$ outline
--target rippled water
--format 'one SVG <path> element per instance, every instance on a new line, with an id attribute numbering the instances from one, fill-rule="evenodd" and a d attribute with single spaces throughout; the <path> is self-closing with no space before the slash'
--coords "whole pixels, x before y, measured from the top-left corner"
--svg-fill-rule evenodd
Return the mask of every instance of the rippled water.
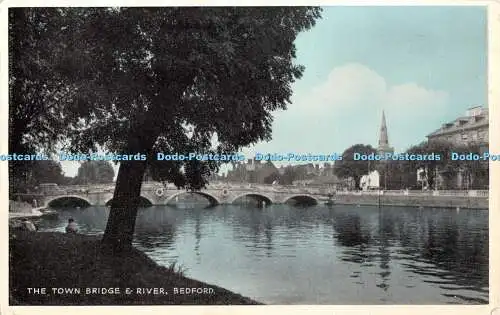
<path id="1" fill-rule="evenodd" d="M 160 264 L 165 265 L 176 262 L 184 268 L 187 276 L 226 288 L 265 303 L 274 304 L 427 304 L 488 303 L 488 212 L 483 210 L 465 210 L 435 209 L 358 207 L 337 205 L 333 207 L 320 206 L 301 208 L 284 205 L 275 205 L 262 209 L 241 206 L 230 205 L 211 208 L 197 208 L 185 209 L 162 206 L 141 209 L 137 219 L 135 245 Z M 46 231 L 63 231 L 68 217 L 74 217 L 84 234 L 98 234 L 104 231 L 108 212 L 106 208 L 91 207 L 84 209 L 62 210 L 59 219 L 38 221 L 40 229 Z"/>

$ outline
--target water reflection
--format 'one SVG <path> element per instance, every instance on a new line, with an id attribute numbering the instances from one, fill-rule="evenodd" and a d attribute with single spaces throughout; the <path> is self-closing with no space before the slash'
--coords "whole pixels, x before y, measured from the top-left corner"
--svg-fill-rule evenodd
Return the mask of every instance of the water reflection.
<path id="1" fill-rule="evenodd" d="M 174 243 L 174 239 L 176 232 L 176 228 L 175 219 L 167 212 L 156 209 L 149 210 L 145 209 L 141 209 L 138 213 L 136 222 L 134 242 L 136 246 L 140 247 L 147 253 L 153 252 L 158 248 L 167 249 L 172 247 Z"/>
<path id="2" fill-rule="evenodd" d="M 152 207 L 139 210 L 134 244 L 162 265 L 167 265 L 175 261 L 186 267 L 188 276 L 228 288 L 266 303 L 283 304 L 433 304 L 456 303 L 488 303 L 488 212 L 474 210 L 457 212 L 445 209 L 386 208 L 337 206 L 329 208 L 320 206 L 302 208 L 279 204 L 258 209 L 247 204 L 207 208 Z M 91 207 L 86 209 L 62 209 L 59 220 L 38 222 L 41 229 L 63 231 L 67 217 L 74 217 L 83 233 L 98 234 L 104 230 L 108 213 L 106 208 Z"/>

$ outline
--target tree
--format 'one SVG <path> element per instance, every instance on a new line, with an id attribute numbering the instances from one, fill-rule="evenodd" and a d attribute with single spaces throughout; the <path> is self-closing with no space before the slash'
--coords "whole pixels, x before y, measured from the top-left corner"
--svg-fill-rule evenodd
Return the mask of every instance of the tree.
<path id="1" fill-rule="evenodd" d="M 360 181 L 362 176 L 367 174 L 371 171 L 375 169 L 377 165 L 377 161 L 359 160 L 354 160 L 354 154 L 358 153 L 362 155 L 376 154 L 376 151 L 371 145 L 355 144 L 344 151 L 342 155 L 342 159 L 335 161 L 334 169 L 335 175 L 341 178 L 347 178 L 352 177 L 354 180 L 356 189 L 359 189 Z"/>
<path id="2" fill-rule="evenodd" d="M 403 177 L 402 165 L 401 161 L 389 160 L 381 163 L 377 166 L 377 170 L 380 176 L 380 186 L 384 188 L 389 190 L 402 189 L 403 187 Z"/>
<path id="3" fill-rule="evenodd" d="M 66 107 L 72 103 L 75 91 L 53 68 L 52 57 L 64 48 L 60 36 L 61 20 L 56 18 L 59 14 L 57 10 L 48 8 L 39 8 L 35 9 L 15 9 L 9 10 L 9 59 L 16 61 L 9 64 L 9 152 L 20 154 L 51 153 L 58 142 L 64 140 L 65 124 L 73 122 L 80 117 L 73 115 L 64 115 Z M 18 180 L 28 178 L 41 167 L 54 165 L 49 162 L 39 161 L 8 161 L 10 179 L 15 183 L 10 187 L 14 192 L 30 184 L 25 181 Z"/>
<path id="4" fill-rule="evenodd" d="M 461 146 L 453 149 L 453 151 L 461 155 L 471 157 L 472 159 L 453 161 L 450 167 L 454 169 L 453 174 L 457 174 L 460 173 L 462 177 L 462 181 L 466 183 L 464 188 L 471 189 L 488 189 L 489 185 L 489 166 L 488 161 L 484 161 L 480 159 L 475 160 L 472 158 L 474 155 L 481 156 L 481 150 L 479 145 L 472 143 L 472 144 Z"/>
<path id="5" fill-rule="evenodd" d="M 38 185 L 42 183 L 54 183 L 60 185 L 65 184 L 65 177 L 62 171 L 61 163 L 51 160 L 36 160 L 34 161 L 26 161 L 25 165 L 20 164 L 23 168 L 23 172 L 12 172 L 9 179 L 11 188 L 9 192 L 11 193 L 10 199 L 15 199 L 14 194 L 19 193 L 25 193 L 33 189 Z"/>
<path id="6" fill-rule="evenodd" d="M 287 167 L 286 165 L 284 172 L 282 177 L 281 175 L 281 181 L 280 183 L 284 185 L 292 185 L 294 180 L 298 179 L 297 178 L 297 174 L 296 169 L 292 166 L 288 165 Z"/>
<path id="7" fill-rule="evenodd" d="M 45 17 L 37 15 L 27 18 L 35 9 L 15 9 L 11 32 L 21 37 L 25 28 L 41 27 L 45 31 L 44 42 L 51 41 L 53 49 L 49 58 L 44 58 L 48 71 L 41 74 L 44 78 L 60 77 L 65 87 L 74 92 L 68 105 L 59 109 L 65 118 L 71 117 L 71 121 L 66 121 L 62 138 L 71 140 L 68 147 L 75 152 L 96 151 L 97 144 L 112 153 L 147 154 L 147 161 L 121 161 L 111 210 L 103 239 L 104 246 L 115 251 L 123 251 L 131 248 L 143 175 L 149 161 L 155 161 L 155 152 L 168 152 L 208 154 L 237 152 L 241 148 L 270 138 L 274 110 L 285 109 L 290 100 L 292 83 L 302 75 L 304 68 L 293 63 L 296 53 L 294 41 L 298 33 L 312 27 L 320 16 L 320 9 L 309 7 L 229 7 L 149 8 L 81 8 L 45 9 L 52 19 L 42 22 Z M 209 173 L 219 170 L 217 161 L 162 161 L 154 165 L 164 170 L 164 180 L 180 185 L 184 181 L 189 189 L 196 190 L 205 186 Z M 18 53 L 25 58 L 43 48 L 35 48 Z M 28 27 L 26 21 L 32 18 L 41 20 Z M 23 76 L 13 84 L 21 84 L 30 77 Z"/>
<path id="8" fill-rule="evenodd" d="M 109 161 L 85 161 L 80 165 L 76 179 L 77 184 L 91 184 L 112 183 L 114 178 L 114 169 Z"/>
<path id="9" fill-rule="evenodd" d="M 433 141 L 431 142 L 423 142 L 418 145 L 412 147 L 405 152 L 409 154 L 426 155 L 424 154 L 431 155 L 432 154 L 440 156 L 440 159 L 429 160 L 431 159 L 407 161 L 411 170 L 423 169 L 428 184 L 430 189 L 436 189 L 436 179 L 439 171 L 444 171 L 445 179 L 453 175 L 452 173 L 456 174 L 456 170 L 458 170 L 459 163 L 451 161 L 451 153 L 453 152 L 454 146 L 452 143 L 444 141 Z"/>
<path id="10" fill-rule="evenodd" d="M 63 184 L 64 178 L 64 174 L 63 174 L 61 165 L 59 162 L 51 160 L 43 160 L 39 161 L 34 161 L 34 166 L 31 173 L 34 183 L 38 184 L 43 183 L 55 183 L 59 185 Z"/>

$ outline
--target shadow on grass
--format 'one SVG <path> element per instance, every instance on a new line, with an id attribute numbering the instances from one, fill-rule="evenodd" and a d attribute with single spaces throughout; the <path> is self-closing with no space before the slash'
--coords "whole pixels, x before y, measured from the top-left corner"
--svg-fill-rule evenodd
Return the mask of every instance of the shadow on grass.
<path id="1" fill-rule="evenodd" d="M 182 304 L 195 305 L 254 305 L 260 303 L 222 288 L 184 277 L 178 266 L 174 264 L 168 267 L 159 266 L 145 254 L 136 249 L 126 254 L 111 256 L 100 253 L 100 237 L 59 233 L 37 232 L 18 232 L 11 232 L 9 245 L 10 249 L 10 305 L 178 305 Z M 87 294 L 87 288 L 118 288 L 120 293 L 106 294 Z M 59 294 L 53 292 L 52 288 L 80 289 L 80 293 L 75 292 Z M 46 294 L 34 294 L 29 292 L 28 288 L 46 288 Z M 181 294 L 181 288 L 199 288 L 193 293 Z M 150 289 L 157 288 L 156 292 L 138 292 L 138 288 Z M 130 294 L 126 294 L 126 288 L 131 288 Z"/>

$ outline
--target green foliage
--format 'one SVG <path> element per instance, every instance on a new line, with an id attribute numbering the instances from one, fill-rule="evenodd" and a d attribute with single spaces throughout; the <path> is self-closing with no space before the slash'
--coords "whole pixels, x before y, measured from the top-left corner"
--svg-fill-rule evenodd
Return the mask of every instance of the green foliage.
<path id="1" fill-rule="evenodd" d="M 281 177 L 281 181 L 280 183 L 284 185 L 291 185 L 296 178 L 297 178 L 296 171 L 293 167 L 289 166 L 286 166 L 284 172 L 284 173 Z"/>
<path id="2" fill-rule="evenodd" d="M 447 174 L 445 175 L 452 176 L 460 172 L 468 186 L 464 188 L 475 189 L 488 189 L 489 185 L 489 166 L 488 161 L 472 160 L 467 160 L 465 161 L 454 161 L 446 168 Z M 461 154 L 469 154 L 469 153 L 481 155 L 481 147 L 477 144 L 471 144 L 466 146 L 462 146 L 454 148 L 454 152 Z"/>
<path id="3" fill-rule="evenodd" d="M 23 125 L 19 117 L 34 122 L 34 116 L 39 117 L 41 123 L 29 129 L 13 126 L 10 130 L 17 144 L 43 130 L 43 135 L 34 143 L 48 150 L 53 149 L 55 140 L 67 140 L 68 150 L 85 153 L 98 145 L 114 153 L 134 153 L 141 151 L 148 153 L 148 160 L 154 160 L 155 152 L 233 153 L 243 147 L 271 137 L 272 111 L 286 108 L 292 92 L 291 84 L 302 75 L 303 67 L 293 63 L 296 53 L 294 41 L 299 32 L 311 28 L 320 16 L 320 9 L 309 7 L 192 7 L 188 8 L 50 8 L 12 9 L 10 26 L 13 57 L 21 63 L 13 70 L 11 82 L 13 111 L 29 111 L 31 115 L 17 114 L 12 116 L 15 124 Z M 151 166 L 156 172 L 160 167 L 163 180 L 197 189 L 203 186 L 209 173 L 218 170 L 218 162 L 192 163 L 163 161 Z"/>
<path id="4" fill-rule="evenodd" d="M 91 184 L 112 183 L 114 178 L 114 170 L 110 162 L 106 161 L 85 161 L 79 166 L 78 173 L 75 179 L 75 184 Z"/>
<path id="5" fill-rule="evenodd" d="M 451 143 L 443 141 L 439 142 L 432 141 L 434 142 L 424 142 L 418 145 L 412 147 L 407 150 L 406 153 L 411 154 L 430 154 L 441 155 L 441 160 L 406 161 L 409 165 L 409 169 L 415 172 L 419 169 L 423 169 L 428 184 L 430 189 L 434 189 L 436 184 L 436 178 L 438 175 L 438 171 L 443 171 L 444 178 L 448 180 L 456 176 L 460 163 L 451 160 L 451 152 L 458 148 Z"/>
<path id="6" fill-rule="evenodd" d="M 285 185 L 292 185 L 294 181 L 299 180 L 303 180 L 307 178 L 306 169 L 304 165 L 300 165 L 290 166 L 290 165 L 285 167 L 284 173 L 280 178 L 280 184 Z"/>
<path id="7" fill-rule="evenodd" d="M 33 161 L 18 161 L 26 164 L 17 163 L 19 164 L 10 164 L 11 171 L 10 178 L 10 194 L 21 193 L 25 193 L 32 190 L 38 185 L 42 183 L 54 183 L 59 185 L 63 185 L 67 183 L 67 179 L 63 174 L 61 165 L 59 162 L 51 160 L 38 160 Z M 14 165 L 19 165 L 23 168 L 23 172 L 15 172 L 20 170 L 14 167 Z M 15 197 L 11 196 L 11 200 Z"/>
<path id="8" fill-rule="evenodd" d="M 378 168 L 380 174 L 381 186 L 383 186 L 389 190 L 412 189 L 416 188 L 417 184 L 417 170 L 413 168 L 410 164 L 405 161 L 395 161 L 391 160 L 386 163 L 381 164 Z"/>
<path id="9" fill-rule="evenodd" d="M 32 170 L 32 176 L 37 184 L 42 183 L 51 183 L 62 184 L 64 180 L 64 176 L 62 170 L 61 164 L 59 162 L 51 160 L 45 161 L 33 161 L 34 166 Z"/>
<path id="10" fill-rule="evenodd" d="M 429 154 L 440 155 L 440 160 L 390 160 L 383 163 L 375 161 L 353 161 L 353 153 L 356 152 L 367 154 L 376 152 L 371 146 L 355 145 L 347 149 L 344 153 L 342 161 L 336 161 L 335 168 L 336 175 L 343 178 L 353 177 L 358 185 L 360 177 L 368 173 L 368 169 L 372 170 L 377 169 L 380 175 L 380 186 L 390 190 L 407 189 L 421 189 L 421 187 L 417 182 L 417 171 L 420 169 L 424 170 L 423 176 L 428 184 L 430 190 L 436 188 L 438 175 L 442 180 L 442 182 L 438 189 L 459 189 L 457 180 L 457 176 L 462 176 L 463 180 L 466 184 L 462 189 L 487 189 L 489 182 L 489 169 L 488 164 L 483 161 L 452 161 L 451 156 L 452 152 L 467 154 L 467 153 L 480 154 L 480 147 L 475 144 L 458 146 L 448 142 L 423 142 L 419 144 L 411 147 L 404 153 L 422 155 Z"/>
<path id="11" fill-rule="evenodd" d="M 342 155 L 342 160 L 335 161 L 335 170 L 334 168 L 335 175 L 341 178 L 347 178 L 351 177 L 354 179 L 356 188 L 359 188 L 360 180 L 362 176 L 367 174 L 371 171 L 375 170 L 377 165 L 377 161 L 364 161 L 360 160 L 358 161 L 354 160 L 354 153 L 367 154 L 376 153 L 376 150 L 370 145 L 359 144 L 355 144 L 344 151 Z"/>
<path id="12" fill-rule="evenodd" d="M 426 180 L 429 185 L 429 189 L 439 188 L 440 189 L 459 189 L 457 182 L 457 176 L 462 176 L 464 181 L 467 183 L 465 188 L 474 189 L 487 189 L 489 178 L 489 169 L 488 164 L 481 161 L 453 161 L 451 158 L 451 152 L 466 154 L 471 153 L 476 154 L 480 154 L 480 150 L 479 146 L 475 144 L 463 145 L 458 145 L 448 142 L 443 141 L 441 142 L 423 142 L 408 149 L 405 153 L 412 154 L 433 154 L 442 156 L 440 160 L 410 161 L 392 161 L 390 164 L 401 172 L 401 178 L 405 178 L 402 182 L 402 187 L 416 188 L 416 174 L 418 169 L 423 169 Z M 437 179 L 438 175 L 443 181 L 441 185 L 437 188 Z"/>

